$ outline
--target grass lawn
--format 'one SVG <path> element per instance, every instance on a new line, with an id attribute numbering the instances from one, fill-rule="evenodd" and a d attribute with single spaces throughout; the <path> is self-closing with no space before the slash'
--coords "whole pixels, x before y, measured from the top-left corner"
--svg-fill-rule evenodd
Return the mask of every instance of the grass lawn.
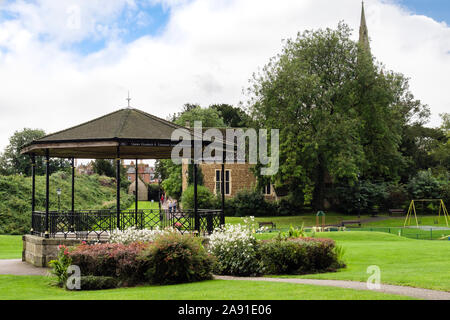
<path id="1" fill-rule="evenodd" d="M 109 290 L 73 292 L 50 286 L 48 278 L 40 276 L 0 276 L 0 300 L 31 300 L 35 299 L 50 300 L 67 300 L 71 299 L 80 300 L 211 300 L 320 300 L 404 300 L 413 298 L 394 295 L 390 295 L 369 291 L 360 291 L 348 289 L 281 283 L 215 280 L 196 283 L 166 286 L 146 286 L 131 288 L 124 288 Z"/>
<path id="2" fill-rule="evenodd" d="M 375 265 L 379 266 L 381 270 L 381 283 L 416 287 L 446 291 L 450 291 L 450 241 L 415 240 L 384 233 L 359 231 L 361 232 L 336 232 L 316 234 L 316 237 L 330 238 L 335 239 L 337 243 L 345 248 L 346 252 L 344 257 L 347 267 L 335 273 L 301 276 L 296 276 L 302 278 L 367 281 L 369 275 L 366 272 L 368 266 Z M 259 237 L 269 237 L 274 235 L 266 234 Z"/>
<path id="3" fill-rule="evenodd" d="M 144 201 L 138 201 L 138 210 L 141 209 L 150 209 L 159 210 L 159 206 L 158 202 Z M 134 210 L 135 208 L 135 204 L 133 201 L 133 204 L 126 210 Z"/>
<path id="4" fill-rule="evenodd" d="M 22 236 L 15 235 L 11 236 L 7 235 L 0 235 L 0 259 L 18 259 L 22 258 Z"/>
<path id="5" fill-rule="evenodd" d="M 405 220 L 406 216 L 404 217 L 392 217 L 385 220 L 366 223 L 363 223 L 363 227 L 403 227 Z M 435 216 L 417 216 L 419 224 L 419 226 L 432 226 L 447 227 L 445 219 L 442 215 L 438 221 L 437 215 Z M 416 222 L 414 216 L 412 216 L 411 221 L 411 226 L 416 226 Z M 449 224 L 450 226 L 450 220 L 448 220 Z"/>

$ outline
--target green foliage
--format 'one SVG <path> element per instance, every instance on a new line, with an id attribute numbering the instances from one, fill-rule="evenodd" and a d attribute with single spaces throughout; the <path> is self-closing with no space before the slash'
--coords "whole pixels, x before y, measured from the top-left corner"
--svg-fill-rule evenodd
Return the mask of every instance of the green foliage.
<path id="1" fill-rule="evenodd" d="M 168 235 L 164 235 L 156 239 L 153 245 L 142 253 L 141 257 L 146 260 L 146 270 L 145 275 L 148 281 L 153 284 L 173 284 L 200 281 L 212 279 L 212 273 L 214 258 L 207 253 L 201 242 L 201 239 L 188 235 L 182 235 L 178 233 L 171 233 Z"/>
<path id="2" fill-rule="evenodd" d="M 248 226 L 239 225 L 227 225 L 221 229 L 214 232 L 210 237 L 208 245 L 208 249 L 216 258 L 216 262 L 214 268 L 214 273 L 222 275 L 247 276 L 257 276 L 263 274 L 264 270 L 263 266 L 261 262 L 260 255 L 258 248 L 259 244 L 253 235 L 252 230 L 248 230 Z"/>
<path id="3" fill-rule="evenodd" d="M 306 232 L 304 230 L 304 224 L 302 224 L 301 228 L 294 228 L 291 224 L 289 230 L 286 232 L 279 232 L 277 236 L 277 239 L 280 240 L 285 240 L 293 238 L 301 238 L 306 236 Z"/>
<path id="4" fill-rule="evenodd" d="M 402 75 L 387 71 L 375 63 L 372 58 L 359 55 L 358 45 L 350 39 L 350 28 L 341 22 L 335 30 L 330 29 L 304 32 L 294 40 L 287 40 L 281 54 L 271 60 L 259 75 L 254 77 L 252 85 L 249 90 L 249 108 L 254 119 L 260 127 L 280 129 L 280 169 L 272 181 L 277 187 L 286 186 L 290 194 L 303 192 L 303 199 L 307 205 L 311 198 L 315 209 L 323 209 L 327 179 L 335 182 L 342 180 L 356 182 L 359 173 L 367 179 L 386 179 L 395 180 L 405 162 L 400 150 L 400 146 L 403 128 L 417 117 L 421 122 L 428 114 L 428 109 L 415 99 L 408 89 L 408 82 Z"/>
<path id="5" fill-rule="evenodd" d="M 444 130 L 437 128 L 429 128 L 419 124 L 409 126 L 405 127 L 403 134 L 401 149 L 405 158 L 407 159 L 407 163 L 404 167 L 402 174 L 405 180 L 412 176 L 416 175 L 419 171 L 437 167 L 445 168 L 446 158 L 449 159 L 445 152 L 445 147 L 449 137 L 446 137 Z M 447 162 L 447 170 L 450 169 Z"/>
<path id="6" fill-rule="evenodd" d="M 261 243 L 260 254 L 267 273 L 272 274 L 297 274 L 318 273 L 335 271 L 345 266 L 340 259 L 342 259 L 343 249 L 336 249 L 335 242 L 329 239 L 321 239 L 301 238 L 299 239 L 292 239 L 285 241 L 274 240 Z"/>
<path id="7" fill-rule="evenodd" d="M 192 164 L 188 164 L 188 185 L 193 184 L 194 182 L 194 165 Z M 204 177 L 201 168 L 201 166 L 198 166 L 197 169 L 197 185 L 204 185 Z"/>
<path id="8" fill-rule="evenodd" d="M 363 212 L 367 212 L 376 207 L 386 209 L 386 202 L 389 196 L 386 189 L 387 184 L 382 182 L 378 183 L 374 183 L 370 181 L 365 180 L 358 183 L 351 185 L 343 183 L 337 185 L 333 191 L 333 195 L 335 208 L 342 212 L 351 213 L 356 213 L 359 209 Z"/>
<path id="9" fill-rule="evenodd" d="M 276 208 L 274 204 L 266 201 L 263 194 L 257 191 L 243 190 L 236 195 L 233 199 L 227 202 L 226 207 L 226 214 L 239 217 L 252 216 L 271 216 L 276 212 Z"/>
<path id="10" fill-rule="evenodd" d="M 159 194 L 160 196 L 160 186 L 157 184 L 149 184 L 148 187 L 148 196 L 149 196 L 148 200 L 150 201 L 152 200 L 156 202 L 160 201 Z"/>
<path id="11" fill-rule="evenodd" d="M 125 245 L 116 243 L 117 244 L 97 244 L 93 245 L 83 244 L 78 246 L 72 251 L 69 254 L 73 264 L 79 266 L 82 275 L 115 277 L 119 281 L 121 286 L 126 286 L 141 283 L 145 280 L 143 275 L 146 270 L 146 265 L 141 261 L 138 258 L 143 250 L 148 247 L 149 243 L 133 243 Z"/>
<path id="12" fill-rule="evenodd" d="M 203 186 L 197 186 L 197 193 L 198 209 L 211 209 L 214 205 L 214 196 L 209 190 L 209 189 Z M 183 208 L 188 210 L 194 208 L 194 186 L 190 185 L 183 193 L 181 201 Z"/>
<path id="13" fill-rule="evenodd" d="M 116 288 L 120 285 L 119 284 L 117 279 L 113 277 L 103 276 L 81 276 L 80 283 L 81 290 L 85 291 L 88 290 L 97 290 L 112 289 Z"/>
<path id="14" fill-rule="evenodd" d="M 116 170 L 114 164 L 114 160 L 96 159 L 93 163 L 93 169 L 95 173 L 101 176 L 115 177 L 116 175 Z"/>
<path id="15" fill-rule="evenodd" d="M 184 127 L 188 122 L 190 127 L 194 127 L 194 121 L 201 121 L 204 128 L 213 127 L 217 128 L 221 127 L 225 127 L 224 122 L 218 110 L 211 108 L 202 108 L 197 105 L 185 105 L 185 109 L 180 113 L 173 117 L 173 122 Z"/>
<path id="16" fill-rule="evenodd" d="M 65 287 L 68 277 L 68 267 L 72 264 L 72 260 L 69 255 L 69 249 L 65 246 L 60 246 L 59 249 L 58 256 L 56 260 L 52 260 L 48 263 L 52 269 L 51 272 L 57 279 L 57 285 L 61 287 Z"/>
<path id="17" fill-rule="evenodd" d="M 18 175 L 12 175 L 10 176 L 0 176 L 0 216 L 0 234 L 23 234 L 29 231 L 31 227 L 31 178 Z M 75 209 L 83 210 L 84 209 L 111 209 L 116 207 L 116 187 L 114 179 L 102 176 L 94 175 L 90 176 L 84 175 L 76 176 L 75 183 Z M 62 192 L 61 197 L 61 210 L 71 210 L 71 175 L 65 172 L 56 172 L 50 176 L 50 195 L 49 202 L 50 210 L 58 210 L 58 198 L 56 192 L 56 188 L 61 188 Z M 36 176 L 36 210 L 41 211 L 45 210 L 45 176 Z M 133 201 L 134 197 L 123 191 L 121 194 L 121 206 L 123 209 L 129 207 Z"/>
<path id="18" fill-rule="evenodd" d="M 165 171 L 166 177 L 162 182 L 162 186 L 166 194 L 173 199 L 180 200 L 182 192 L 182 166 L 174 163 L 170 160 L 161 160 L 159 163 L 159 171 Z"/>
<path id="19" fill-rule="evenodd" d="M 408 190 L 411 195 L 413 199 L 439 199 L 443 197 L 441 190 L 441 182 L 434 176 L 430 169 L 426 171 L 421 171 L 414 177 L 410 180 L 407 186 Z"/>
<path id="20" fill-rule="evenodd" d="M 251 120 L 250 116 L 249 116 L 241 109 L 232 106 L 227 104 L 216 104 L 208 107 L 218 111 L 224 123 L 227 127 L 238 128 L 245 127 L 249 127 Z"/>
<path id="21" fill-rule="evenodd" d="M 0 175 L 7 175 L 22 174 L 27 176 L 31 175 L 31 158 L 27 155 L 22 155 L 20 152 L 23 147 L 34 140 L 41 138 L 45 135 L 45 131 L 38 129 L 30 129 L 26 128 L 20 131 L 16 131 L 9 139 L 9 145 L 5 148 L 4 152 L 0 157 Z M 70 164 L 67 160 L 61 159 L 50 159 L 49 165 L 52 173 L 58 170 L 69 170 Z M 43 157 L 36 157 L 36 174 L 41 175 L 45 173 L 45 168 L 43 160 Z"/>

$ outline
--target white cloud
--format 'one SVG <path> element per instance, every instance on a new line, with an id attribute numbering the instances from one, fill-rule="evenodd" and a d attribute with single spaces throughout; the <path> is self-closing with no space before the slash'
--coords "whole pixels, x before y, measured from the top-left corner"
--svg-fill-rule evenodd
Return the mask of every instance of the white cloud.
<path id="1" fill-rule="evenodd" d="M 127 91 L 131 91 L 133 106 L 162 117 L 178 111 L 185 102 L 199 103 L 206 106 L 212 103 L 227 103 L 236 104 L 243 98 L 241 94 L 253 72 L 267 63 L 269 58 L 280 51 L 282 39 L 295 36 L 298 31 L 322 27 L 336 27 L 339 20 L 344 20 L 355 30 L 353 38 L 357 38 L 360 14 L 360 0 L 283 0 L 238 0 L 230 1 L 216 0 L 148 0 L 152 3 L 163 3 L 170 11 L 170 21 L 160 36 L 147 36 L 125 45 L 117 35 L 116 20 L 126 5 L 133 9 L 136 3 L 130 0 L 104 0 L 62 1 L 40 0 L 35 4 L 17 2 L 14 8 L 22 19 L 0 22 L 0 48 L 5 48 L 0 55 L 0 150 L 4 147 L 13 131 L 26 127 L 41 128 L 50 133 L 83 122 L 125 106 Z M 377 0 L 367 1 L 366 11 L 373 53 L 390 69 L 401 72 L 411 78 L 411 88 L 416 97 L 429 104 L 433 112 L 432 126 L 440 124 L 438 114 L 450 110 L 450 92 L 445 88 L 450 71 L 450 27 L 423 16 L 415 16 L 395 4 Z M 92 37 L 106 37 L 108 45 L 104 50 L 86 57 L 63 50 L 61 46 Z M 83 15 L 80 30 L 66 31 L 67 9 L 73 3 L 78 4 Z M 47 34 L 50 41 L 40 41 L 39 34 Z"/>

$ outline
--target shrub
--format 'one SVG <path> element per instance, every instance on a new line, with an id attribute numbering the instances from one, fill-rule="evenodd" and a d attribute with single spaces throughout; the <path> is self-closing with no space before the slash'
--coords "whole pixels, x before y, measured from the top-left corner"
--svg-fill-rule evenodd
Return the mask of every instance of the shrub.
<path id="1" fill-rule="evenodd" d="M 157 184 L 149 184 L 148 187 L 148 199 L 149 201 L 154 200 L 155 202 L 159 202 L 160 200 L 160 186 Z"/>
<path id="2" fill-rule="evenodd" d="M 276 211 L 278 216 L 291 216 L 300 214 L 300 213 L 304 207 L 303 206 L 302 202 L 297 199 L 293 199 L 293 198 L 289 196 L 285 198 L 283 198 L 276 203 Z"/>
<path id="3" fill-rule="evenodd" d="M 264 271 L 261 264 L 258 250 L 258 244 L 250 229 L 247 227 L 238 224 L 236 225 L 227 225 L 221 229 L 217 229 L 210 237 L 208 247 L 209 251 L 215 256 L 217 260 L 214 269 L 215 273 L 224 275 L 247 276 L 252 276 L 259 275 Z"/>
<path id="4" fill-rule="evenodd" d="M 120 244 L 99 244 L 91 245 L 83 244 L 75 248 L 69 255 L 72 260 L 72 264 L 79 266 L 82 275 L 103 276 L 112 276 L 118 278 L 123 286 L 139 283 L 143 281 L 143 274 L 145 271 L 141 263 L 137 262 L 138 255 L 151 244 L 147 243 L 132 243 L 128 245 Z"/>
<path id="5" fill-rule="evenodd" d="M 119 284 L 116 278 L 112 277 L 102 276 L 81 276 L 81 282 L 80 287 L 81 285 L 81 290 L 97 290 L 110 289 L 117 288 Z"/>
<path id="6" fill-rule="evenodd" d="M 190 235 L 183 235 L 173 232 L 158 237 L 153 244 L 141 253 L 139 259 L 146 270 L 145 276 L 148 281 L 153 284 L 173 284 L 191 282 L 212 279 L 213 264 L 214 260 L 212 256 L 208 254 L 201 242 L 201 239 Z"/>
<path id="7" fill-rule="evenodd" d="M 266 201 L 264 196 L 262 193 L 255 191 L 249 191 L 246 190 L 239 192 L 231 202 L 231 205 L 234 211 L 233 215 L 238 217 L 251 216 L 271 216 L 276 215 L 276 209 L 275 205 L 270 202 Z"/>
<path id="8" fill-rule="evenodd" d="M 65 287 L 68 277 L 68 267 L 72 264 L 72 260 L 69 255 L 69 250 L 66 246 L 60 245 L 59 248 L 58 257 L 56 260 L 52 260 L 48 263 L 52 269 L 51 273 L 57 278 L 57 285 L 61 287 Z"/>
<path id="9" fill-rule="evenodd" d="M 215 205 L 214 196 L 206 187 L 198 185 L 197 188 L 197 193 L 198 209 L 210 209 Z M 181 199 L 183 209 L 189 210 L 194 208 L 194 186 L 190 185 L 183 193 Z"/>
<path id="10" fill-rule="evenodd" d="M 369 181 L 362 181 L 359 183 L 357 182 L 352 185 L 350 183 L 342 182 L 335 187 L 331 193 L 333 198 L 334 206 L 338 211 L 349 213 L 356 213 L 359 209 L 366 212 L 377 207 L 384 209 L 384 205 L 388 196 L 388 193 L 386 189 L 386 184 L 382 182 L 376 183 Z"/>
<path id="11" fill-rule="evenodd" d="M 342 260 L 343 250 L 340 248 L 336 249 L 335 242 L 330 239 L 296 238 L 298 239 L 289 239 L 285 241 L 275 240 L 263 242 L 260 248 L 260 253 L 262 261 L 266 270 L 270 274 L 302 274 L 334 271 L 344 266 Z"/>
<path id="12" fill-rule="evenodd" d="M 260 252 L 265 269 L 268 274 L 296 274 L 308 269 L 309 263 L 307 255 L 306 248 L 290 241 L 271 241 L 262 244 L 260 248 Z"/>

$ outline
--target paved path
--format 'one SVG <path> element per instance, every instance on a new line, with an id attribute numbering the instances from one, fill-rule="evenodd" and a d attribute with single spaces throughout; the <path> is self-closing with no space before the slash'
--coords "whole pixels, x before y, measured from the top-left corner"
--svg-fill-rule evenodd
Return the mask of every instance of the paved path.
<path id="1" fill-rule="evenodd" d="M 250 281 L 258 281 L 277 282 L 312 285 L 323 286 L 328 286 L 359 290 L 369 290 L 364 282 L 332 280 L 316 280 L 308 279 L 286 278 L 243 277 L 216 276 L 215 279 L 226 280 L 233 280 L 237 281 L 241 280 Z M 409 287 L 389 285 L 382 284 L 381 289 L 375 291 L 390 294 L 394 294 L 429 300 L 450 300 L 450 292 L 447 292 Z M 0 275 L 47 275 L 50 269 L 46 268 L 39 268 L 31 265 L 18 259 L 12 260 L 0 260 Z"/>
<path id="2" fill-rule="evenodd" d="M 47 275 L 50 269 L 46 268 L 42 268 L 36 267 L 21 260 L 17 259 L 12 260 L 0 260 L 0 274 L 3 275 Z"/>
<path id="3" fill-rule="evenodd" d="M 316 280 L 308 279 L 286 278 L 275 278 L 253 277 L 241 277 L 219 276 L 215 276 L 215 279 L 226 280 L 262 281 L 273 282 L 278 282 L 310 285 L 323 286 L 329 286 L 336 287 L 359 290 L 369 290 L 365 282 L 363 282 L 332 280 Z M 450 300 L 450 292 L 424 289 L 410 287 L 389 285 L 382 284 L 380 290 L 375 290 L 373 291 L 389 294 L 393 294 L 407 296 L 420 299 L 431 300 Z"/>

